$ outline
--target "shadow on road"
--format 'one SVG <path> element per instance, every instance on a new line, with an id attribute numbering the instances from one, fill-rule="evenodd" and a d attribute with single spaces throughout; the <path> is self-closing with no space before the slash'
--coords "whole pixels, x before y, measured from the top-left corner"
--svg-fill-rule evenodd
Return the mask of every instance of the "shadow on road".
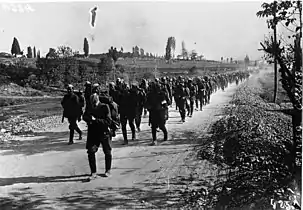
<path id="1" fill-rule="evenodd" d="M 83 132 L 83 139 L 78 141 L 78 135 L 79 134 L 75 133 L 74 142 L 76 142 L 72 145 L 67 145 L 69 136 L 69 131 L 65 131 L 61 132 L 40 132 L 35 134 L 35 140 L 24 140 L 20 141 L 14 140 L 10 141 L 9 144 L 3 143 L 5 144 L 0 145 L 0 149 L 3 151 L 0 155 L 12 155 L 16 154 L 31 155 L 53 151 L 66 151 L 85 150 L 86 138 L 86 131 Z M 189 132 L 172 132 L 171 137 L 168 141 L 163 141 L 163 135 L 161 130 L 157 135 L 158 137 L 158 145 L 162 146 L 179 145 L 185 145 L 192 144 L 196 138 L 193 133 Z M 137 133 L 137 139 L 133 141 L 134 140 L 129 140 L 129 146 L 122 145 L 123 141 L 122 136 L 120 135 L 114 138 L 113 141 L 112 147 L 117 148 L 137 146 L 149 146 L 152 141 L 151 131 L 147 129 Z M 130 135 L 130 132 L 127 133 Z"/>
<path id="2" fill-rule="evenodd" d="M 177 205 L 180 198 L 166 190 L 162 191 L 146 190 L 140 187 L 134 188 L 107 188 L 100 187 L 93 190 L 88 190 L 80 191 L 50 201 L 49 199 L 42 195 L 31 192 L 31 190 L 26 188 L 19 189 L 18 192 L 12 192 L 6 197 L 0 198 L 0 209 L 6 210 L 7 209 L 57 209 L 58 206 L 69 209 L 78 209 L 80 210 L 113 208 L 116 209 L 157 209 L 170 208 Z"/>
<path id="3" fill-rule="evenodd" d="M 33 183 L 43 183 L 62 182 L 73 182 L 80 181 L 84 182 L 86 180 L 84 177 L 88 178 L 89 174 L 84 174 L 86 175 L 65 176 L 60 176 L 46 177 L 42 176 L 36 177 L 28 176 L 30 177 L 23 177 L 5 178 L 0 178 L 0 186 L 5 186 L 22 183 L 24 184 Z"/>

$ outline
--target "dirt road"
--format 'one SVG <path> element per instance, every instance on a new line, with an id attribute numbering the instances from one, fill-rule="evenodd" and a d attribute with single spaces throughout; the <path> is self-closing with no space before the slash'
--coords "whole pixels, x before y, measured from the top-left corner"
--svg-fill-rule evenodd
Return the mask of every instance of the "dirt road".
<path id="1" fill-rule="evenodd" d="M 220 118 L 223 108 L 227 105 L 236 89 L 236 85 L 232 84 L 224 92 L 220 90 L 211 96 L 211 103 L 205 107 L 202 112 L 196 110 L 192 118 L 187 118 L 186 123 L 180 123 L 180 115 L 174 108 L 170 108 L 170 117 L 167 123 L 169 134 L 169 141 L 163 142 L 162 132 L 157 133 L 161 143 L 157 146 L 148 146 L 151 142 L 151 131 L 144 117 L 141 132 L 137 134 L 137 141 L 130 141 L 130 146 L 122 146 L 122 137 L 121 133 L 113 139 L 113 160 L 112 177 L 108 178 L 101 177 L 90 182 L 85 181 L 90 172 L 85 148 L 86 126 L 84 122 L 80 123 L 81 128 L 85 131 L 84 140 L 78 141 L 73 145 L 67 145 L 68 139 L 68 127 L 66 123 L 54 130 L 39 133 L 35 137 L 21 138 L 22 142 L 10 150 L 0 150 L 0 209 L 106 209 L 115 209 L 154 208 L 159 209 L 177 205 L 180 198 L 176 192 L 186 186 L 186 180 L 195 170 L 194 149 L 196 144 L 206 135 L 211 124 Z M 104 157 L 101 147 L 97 154 L 98 174 L 104 173 Z M 205 165 L 204 177 L 211 177 L 216 175 L 217 171 L 208 162 L 198 162 Z"/>

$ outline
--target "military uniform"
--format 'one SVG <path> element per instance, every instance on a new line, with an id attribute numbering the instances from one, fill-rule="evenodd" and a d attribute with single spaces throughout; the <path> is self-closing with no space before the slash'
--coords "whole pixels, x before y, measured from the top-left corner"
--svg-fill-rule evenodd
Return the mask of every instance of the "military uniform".
<path id="1" fill-rule="evenodd" d="M 156 145 L 157 143 L 157 128 L 161 129 L 164 135 L 164 141 L 166 141 L 168 137 L 168 133 L 165 125 L 168 118 L 168 107 L 171 103 L 169 97 L 166 92 L 166 91 L 160 89 L 160 88 L 159 84 L 153 84 L 150 91 L 147 96 L 147 104 L 146 106 L 150 114 L 150 120 L 152 131 L 152 145 Z"/>
<path id="2" fill-rule="evenodd" d="M 91 171 L 91 175 L 90 179 L 96 178 L 97 174 L 96 159 L 95 155 L 101 143 L 105 157 L 105 176 L 109 176 L 110 174 L 112 162 L 112 139 L 110 131 L 111 119 L 110 109 L 107 104 L 104 104 L 99 101 L 99 97 L 96 93 L 91 96 L 92 109 L 88 111 L 85 115 L 84 119 L 87 123 L 88 127 L 88 130 L 86 146 L 88 157 L 89 164 Z"/>
<path id="3" fill-rule="evenodd" d="M 134 122 L 136 115 L 137 106 L 136 99 L 137 96 L 136 93 L 130 92 L 129 88 L 125 87 L 121 93 L 120 99 L 119 102 L 119 111 L 121 124 L 122 132 L 124 140 L 124 144 L 126 145 L 128 144 L 127 131 L 126 126 L 128 121 L 132 134 L 132 140 L 136 140 L 136 134 Z"/>
<path id="4" fill-rule="evenodd" d="M 80 113 L 81 106 L 81 102 L 80 104 L 79 98 L 73 91 L 73 86 L 71 85 L 69 85 L 67 89 L 68 93 L 64 96 L 61 102 L 61 104 L 64 110 L 63 113 L 63 117 L 68 119 L 70 132 L 69 143 L 69 144 L 73 144 L 75 142 L 73 141 L 74 135 L 74 131 L 76 130 L 79 134 L 79 140 L 83 139 L 82 138 L 82 132 L 78 126 L 77 124 L 77 120 L 79 120 L 79 116 L 81 116 L 81 111 Z"/>

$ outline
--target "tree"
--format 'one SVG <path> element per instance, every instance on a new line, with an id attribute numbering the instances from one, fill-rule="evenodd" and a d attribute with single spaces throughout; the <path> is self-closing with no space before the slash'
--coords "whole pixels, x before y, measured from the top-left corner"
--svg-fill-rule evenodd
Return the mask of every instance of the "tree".
<path id="1" fill-rule="evenodd" d="M 119 54 L 117 50 L 117 49 L 112 46 L 111 47 L 108 51 L 107 56 L 108 57 L 114 60 L 114 62 L 116 62 L 119 56 Z"/>
<path id="2" fill-rule="evenodd" d="M 57 58 L 58 56 L 58 55 L 55 49 L 53 48 L 49 48 L 49 52 L 46 54 L 46 58 Z"/>
<path id="3" fill-rule="evenodd" d="M 56 52 L 59 57 L 72 57 L 74 53 L 73 52 L 71 47 L 62 45 L 63 46 L 60 46 L 58 47 Z"/>
<path id="4" fill-rule="evenodd" d="M 38 50 L 37 53 L 37 58 L 40 59 L 40 50 Z"/>
<path id="5" fill-rule="evenodd" d="M 11 54 L 15 56 L 16 58 L 16 56 L 21 54 L 20 46 L 18 41 L 16 37 L 14 37 L 11 49 Z"/>
<path id="6" fill-rule="evenodd" d="M 188 53 L 185 46 L 185 42 L 183 40 L 181 46 L 182 44 L 182 50 L 181 54 L 183 58 L 183 59 L 187 59 L 188 55 Z"/>
<path id="7" fill-rule="evenodd" d="M 175 37 L 171 37 L 171 44 L 172 58 L 176 57 L 175 56 L 176 41 Z"/>
<path id="8" fill-rule="evenodd" d="M 245 68 L 247 69 L 248 66 L 250 62 L 248 55 L 246 55 L 246 57 L 244 59 Z"/>
<path id="9" fill-rule="evenodd" d="M 116 48 L 116 46 L 113 51 L 113 56 L 112 57 L 115 63 L 116 63 L 116 60 L 117 62 L 119 55 L 118 57 L 118 52 Z"/>
<path id="10" fill-rule="evenodd" d="M 190 53 L 191 60 L 196 60 L 198 54 L 197 53 L 195 50 L 192 50 L 191 55 Z"/>
<path id="11" fill-rule="evenodd" d="M 280 24 L 287 28 L 289 33 L 292 33 L 288 37 L 287 43 L 285 40 L 277 42 L 273 36 L 266 38 L 261 44 L 262 48 L 261 50 L 265 52 L 266 60 L 271 63 L 272 63 L 275 58 L 280 67 L 279 71 L 281 74 L 281 81 L 283 89 L 285 90 L 293 106 L 292 115 L 292 122 L 293 138 L 291 150 L 291 157 L 290 168 L 294 175 L 296 171 L 298 164 L 301 164 L 302 158 L 302 74 L 302 48 L 301 44 L 302 34 L 302 6 L 301 1 L 281 1 L 271 3 L 264 3 L 260 6 L 264 9 L 256 13 L 258 17 L 271 17 L 274 13 L 276 18 L 271 18 L 267 20 L 268 28 L 273 28 Z"/>
<path id="12" fill-rule="evenodd" d="M 87 38 L 85 38 L 84 41 L 84 47 L 83 48 L 85 57 L 88 57 L 89 53 L 89 46 Z"/>
<path id="13" fill-rule="evenodd" d="M 278 41 L 276 40 L 277 34 L 276 30 L 278 21 L 276 14 L 277 16 L 277 1 L 275 1 L 269 4 L 265 3 L 260 6 L 265 10 L 257 12 L 257 16 L 262 17 L 267 16 L 265 17 L 272 16 L 272 18 L 268 19 L 267 22 L 269 28 L 273 29 L 274 37 L 274 43 L 276 43 Z M 273 102 L 276 103 L 277 94 L 278 88 L 278 80 L 277 61 L 275 53 L 274 56 L 274 95 Z M 285 12 L 287 11 L 283 11 L 283 13 Z M 275 51 L 276 53 L 276 50 Z"/>
<path id="14" fill-rule="evenodd" d="M 175 46 L 175 38 L 173 37 L 169 37 L 167 41 L 165 57 L 166 60 L 169 61 L 173 58 L 173 53 Z"/>
<path id="15" fill-rule="evenodd" d="M 144 49 L 142 48 L 140 48 L 140 57 L 144 57 L 145 56 Z"/>
<path id="16" fill-rule="evenodd" d="M 140 53 L 138 52 L 140 51 L 138 46 L 135 46 L 134 49 L 134 57 L 139 57 Z"/>
<path id="17" fill-rule="evenodd" d="M 32 53 L 32 48 L 29 46 L 27 49 L 27 58 L 32 58 L 33 54 Z"/>
<path id="18" fill-rule="evenodd" d="M 37 57 L 36 53 L 36 49 L 34 45 L 33 51 L 33 55 L 35 59 Z"/>

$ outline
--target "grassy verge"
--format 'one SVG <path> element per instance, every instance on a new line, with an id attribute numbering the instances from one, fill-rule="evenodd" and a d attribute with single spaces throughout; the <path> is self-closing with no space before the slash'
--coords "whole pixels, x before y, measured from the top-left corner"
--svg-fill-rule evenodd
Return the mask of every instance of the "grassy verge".
<path id="1" fill-rule="evenodd" d="M 32 100 L 30 104 L 24 104 L 16 106 L 11 106 L 1 107 L 2 110 L 0 114 L 0 129 L 5 129 L 5 131 L 11 135 L 20 135 L 31 134 L 38 130 L 44 130 L 61 124 L 62 108 L 60 102 L 61 98 L 54 98 L 42 101 L 40 100 L 34 104 Z M 0 143 L 1 141 L 1 132 L 0 134 Z"/>
<path id="2" fill-rule="evenodd" d="M 269 86 L 266 87 L 262 81 L 269 81 L 268 75 L 260 80 L 256 79 L 250 80 L 238 89 L 231 102 L 232 106 L 226 110 L 226 116 L 215 123 L 212 128 L 212 136 L 208 141 L 213 147 L 201 147 L 197 157 L 203 160 L 207 160 L 227 171 L 226 175 L 219 177 L 215 185 L 208 189 L 207 195 L 204 189 L 188 192 L 184 197 L 188 199 L 191 204 L 189 208 L 212 209 L 212 208 L 219 209 L 273 209 L 272 204 L 280 200 L 290 202 L 289 205 L 297 194 L 296 200 L 300 201 L 301 188 L 301 174 L 295 182 L 289 170 L 289 152 L 292 133 L 291 126 L 291 117 L 281 112 L 280 107 L 265 100 L 262 96 L 267 93 Z"/>
<path id="3" fill-rule="evenodd" d="M 12 106 L 17 105 L 33 103 L 38 102 L 50 102 L 54 100 L 54 98 L 46 97 L 0 97 L 0 107 Z"/>

